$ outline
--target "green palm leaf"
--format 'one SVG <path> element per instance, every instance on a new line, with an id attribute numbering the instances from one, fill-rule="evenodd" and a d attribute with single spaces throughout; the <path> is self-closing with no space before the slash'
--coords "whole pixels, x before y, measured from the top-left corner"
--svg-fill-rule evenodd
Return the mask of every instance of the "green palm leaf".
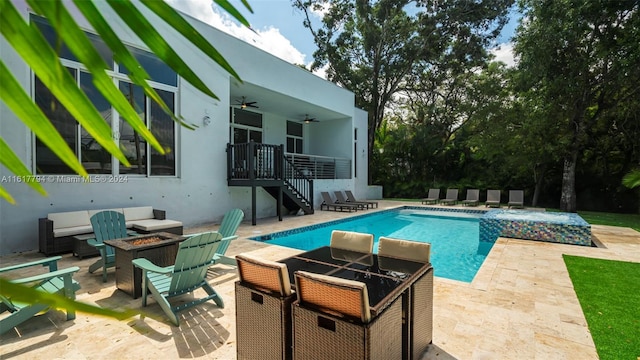
<path id="1" fill-rule="evenodd" d="M 124 164 L 128 166 L 128 161 L 116 144 L 111 139 L 111 129 L 84 93 L 80 90 L 75 80 L 61 64 L 56 53 L 49 45 L 35 25 L 28 26 L 10 1 L 2 1 L 0 7 L 0 31 L 6 39 L 26 62 L 45 85 L 52 93 L 76 119 L 82 119 L 82 123 L 87 127 L 87 131 L 108 151 Z M 86 176 L 85 170 L 81 167 L 71 168 L 78 173 Z M 57 149 L 51 149 L 57 154 Z"/>
<path id="2" fill-rule="evenodd" d="M 144 36 L 140 36 L 142 41 L 162 60 L 173 69 L 182 77 L 202 92 L 215 99 L 219 99 L 177 54 L 169 44 L 165 41 L 163 37 L 140 12 L 132 3 L 123 1 L 113 0 L 107 0 L 109 5 L 136 34 L 144 34 Z"/>
<path id="3" fill-rule="evenodd" d="M 640 187 L 640 169 L 636 169 L 631 171 L 623 177 L 622 184 L 627 187 L 632 189 L 633 188 Z"/>
<path id="4" fill-rule="evenodd" d="M 95 6 L 94 2 L 83 0 L 74 0 L 74 4 L 78 8 L 107 45 L 112 50 L 115 61 L 122 64 L 128 69 L 137 69 L 137 71 L 130 71 L 129 77 L 133 82 L 144 90 L 145 94 L 160 106 L 166 114 L 170 116 L 173 120 L 190 129 L 194 128 L 192 124 L 187 124 L 173 113 L 153 88 L 145 80 L 150 79 L 149 75 L 118 37 L 102 15 Z"/>
<path id="5" fill-rule="evenodd" d="M 94 85 L 114 107 L 118 112 L 131 126 L 137 132 L 159 152 L 164 155 L 164 150 L 141 119 L 122 93 L 115 85 L 110 76 L 106 73 L 107 65 L 87 37 L 60 2 L 50 1 L 28 0 L 29 5 L 38 13 L 47 17 L 52 25 L 60 35 L 65 43 L 74 54 L 87 68 L 91 72 Z M 98 114 L 101 123 L 93 123 L 94 119 L 87 121 L 82 118 L 76 117 L 83 126 L 94 138 L 104 130 L 105 120 Z M 107 132 L 102 133 L 109 136 L 108 141 L 112 147 L 117 145 L 110 139 L 111 129 L 107 124 Z"/>

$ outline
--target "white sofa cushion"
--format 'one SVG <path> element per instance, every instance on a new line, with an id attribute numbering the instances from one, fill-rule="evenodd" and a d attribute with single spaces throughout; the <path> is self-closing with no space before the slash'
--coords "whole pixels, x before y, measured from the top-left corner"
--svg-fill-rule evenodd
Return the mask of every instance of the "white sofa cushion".
<path id="1" fill-rule="evenodd" d="M 153 208 L 150 206 L 143 207 L 137 207 L 123 208 L 124 215 L 126 221 L 130 221 L 146 219 L 154 219 Z"/>
<path id="2" fill-rule="evenodd" d="M 88 213 L 85 209 L 84 211 L 65 212 L 59 213 L 52 213 L 48 214 L 48 219 L 53 221 L 53 230 L 57 229 L 74 227 L 81 226 L 88 226 L 91 230 L 91 226 Z"/>
<path id="3" fill-rule="evenodd" d="M 182 226 L 182 222 L 173 220 L 167 220 L 148 219 L 146 220 L 142 220 L 132 221 L 133 228 L 135 228 L 146 231 L 151 231 L 160 230 L 168 228 L 177 227 Z"/>
<path id="4" fill-rule="evenodd" d="M 81 226 L 77 226 L 62 228 L 54 229 L 53 232 L 54 237 L 63 237 L 76 235 L 81 234 L 90 233 L 94 232 L 91 225 L 83 225 Z"/>
<path id="5" fill-rule="evenodd" d="M 115 211 L 121 213 L 123 213 L 123 209 L 121 208 L 114 208 L 112 209 L 104 209 L 88 210 L 88 212 L 89 218 L 90 218 L 97 213 L 104 211 Z"/>

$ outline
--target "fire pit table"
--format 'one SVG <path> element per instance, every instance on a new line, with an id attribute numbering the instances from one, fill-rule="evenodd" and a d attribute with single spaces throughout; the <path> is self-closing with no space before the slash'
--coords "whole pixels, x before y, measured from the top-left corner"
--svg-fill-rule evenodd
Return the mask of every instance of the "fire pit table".
<path id="1" fill-rule="evenodd" d="M 135 298 L 140 297 L 142 292 L 141 288 L 142 276 L 142 271 L 132 265 L 132 260 L 138 258 L 145 258 L 158 266 L 164 267 L 174 264 L 180 242 L 186 239 L 187 237 L 166 232 L 155 233 L 135 236 L 124 238 L 104 241 L 105 244 L 112 246 L 115 250 L 115 263 L 116 287 Z"/>

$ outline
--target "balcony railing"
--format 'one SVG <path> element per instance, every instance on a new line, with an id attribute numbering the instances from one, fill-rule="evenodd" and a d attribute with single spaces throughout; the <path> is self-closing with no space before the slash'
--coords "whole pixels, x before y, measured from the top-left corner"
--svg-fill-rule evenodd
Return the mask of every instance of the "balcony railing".
<path id="1" fill-rule="evenodd" d="M 298 169 L 307 177 L 313 179 L 351 179 L 351 162 L 349 159 L 303 154 L 289 153 L 285 153 L 285 157 Z"/>

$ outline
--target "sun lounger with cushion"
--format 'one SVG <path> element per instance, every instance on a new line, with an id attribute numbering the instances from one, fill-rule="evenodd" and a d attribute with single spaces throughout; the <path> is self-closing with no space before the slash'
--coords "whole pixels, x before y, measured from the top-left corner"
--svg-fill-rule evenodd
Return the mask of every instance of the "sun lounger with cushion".
<path id="1" fill-rule="evenodd" d="M 374 201 L 366 200 L 357 200 L 353 194 L 350 190 L 346 190 L 345 193 L 347 197 L 348 202 L 362 202 L 366 203 L 372 208 L 375 206 L 376 209 L 378 206 L 378 202 Z"/>
<path id="2" fill-rule="evenodd" d="M 487 199 L 485 203 L 485 207 L 500 207 L 501 195 L 501 191 L 499 190 L 487 190 Z"/>
<path id="3" fill-rule="evenodd" d="M 364 210 L 368 209 L 368 204 L 364 202 L 351 202 L 347 200 L 347 199 L 342 192 L 343 191 L 334 191 L 334 193 L 336 197 L 336 203 L 341 204 L 350 204 L 357 205 L 358 209 L 362 209 Z"/>
<path id="4" fill-rule="evenodd" d="M 462 201 L 462 204 L 466 206 L 469 205 L 477 206 L 479 201 L 479 189 L 468 189 L 466 199 Z"/>
<path id="5" fill-rule="evenodd" d="M 508 207 L 511 208 L 523 208 L 524 206 L 524 194 L 523 190 L 510 190 L 509 192 L 509 196 Z"/>
<path id="6" fill-rule="evenodd" d="M 445 198 L 440 200 L 441 205 L 442 204 L 455 205 L 458 200 L 458 189 L 447 189 L 446 196 Z"/>
<path id="7" fill-rule="evenodd" d="M 359 205 L 337 203 L 333 200 L 328 192 L 321 192 L 321 194 L 323 201 L 320 206 L 320 209 L 323 210 L 326 208 L 326 210 L 340 211 L 344 211 L 346 210 L 350 212 L 353 210 L 357 211 Z"/>
<path id="8" fill-rule="evenodd" d="M 437 203 L 440 199 L 440 189 L 433 188 L 429 190 L 427 198 L 422 199 L 422 204 L 433 204 Z"/>

